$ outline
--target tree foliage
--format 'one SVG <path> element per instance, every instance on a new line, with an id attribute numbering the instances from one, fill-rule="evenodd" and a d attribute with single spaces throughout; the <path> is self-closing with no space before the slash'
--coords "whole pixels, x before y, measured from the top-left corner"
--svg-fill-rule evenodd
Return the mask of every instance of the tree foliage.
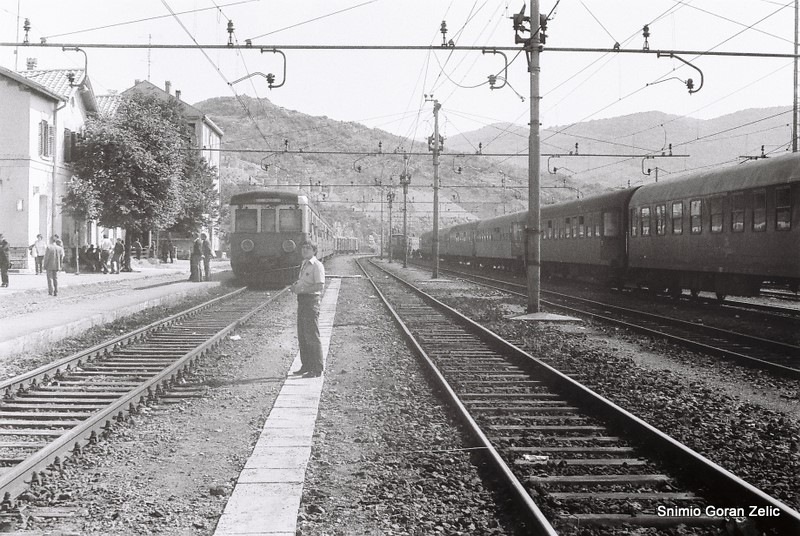
<path id="1" fill-rule="evenodd" d="M 194 230 L 204 223 L 204 214 L 210 220 L 218 210 L 213 188 L 214 172 L 197 153 L 192 144 L 191 131 L 183 118 L 178 101 L 137 94 L 123 99 L 115 114 L 91 118 L 87 121 L 84 134 L 79 143 L 74 168 L 77 176 L 68 186 L 64 201 L 64 211 L 79 217 L 96 220 L 105 227 L 121 227 L 138 233 L 150 229 L 166 229 L 178 223 L 182 230 Z"/>

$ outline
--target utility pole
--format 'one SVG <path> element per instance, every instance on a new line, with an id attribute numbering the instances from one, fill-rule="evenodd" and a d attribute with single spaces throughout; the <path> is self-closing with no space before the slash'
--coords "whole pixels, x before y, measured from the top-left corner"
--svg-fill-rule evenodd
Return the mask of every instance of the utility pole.
<path id="1" fill-rule="evenodd" d="M 529 157 L 528 219 L 526 233 L 526 254 L 528 297 L 527 313 L 540 313 L 540 262 L 541 257 L 540 230 L 540 129 L 539 121 L 540 109 L 539 80 L 540 74 L 540 37 L 543 29 L 538 29 L 540 25 L 539 0 L 531 0 L 529 24 L 531 36 L 529 40 L 522 40 L 525 44 L 529 59 L 530 87 L 530 114 Z M 515 18 L 515 31 L 523 21 Z M 520 39 L 518 35 L 515 41 Z"/>
<path id="2" fill-rule="evenodd" d="M 380 214 L 381 212 L 380 221 L 380 259 L 383 260 L 384 256 L 384 230 L 383 223 L 384 219 L 383 198 L 383 193 L 382 180 L 377 180 L 376 178 L 376 182 L 379 186 L 380 208 Z"/>
<path id="3" fill-rule="evenodd" d="M 797 138 L 798 134 L 797 130 L 798 116 L 798 44 L 798 0 L 795 0 L 795 23 L 794 46 L 794 52 L 795 56 L 793 60 L 794 70 L 793 101 L 792 143 L 792 152 L 797 152 L 798 148 Z"/>
<path id="4" fill-rule="evenodd" d="M 388 262 L 391 263 L 393 258 L 392 245 L 392 210 L 393 202 L 395 195 L 394 191 L 391 188 L 387 194 L 387 199 L 389 207 L 389 228 L 388 232 L 389 238 L 389 245 Z"/>
<path id="5" fill-rule="evenodd" d="M 408 170 L 408 156 L 404 154 L 404 169 L 400 176 L 400 182 L 403 188 L 403 235 L 404 247 L 403 268 L 408 268 L 408 238 L 407 215 L 407 201 L 408 187 L 411 181 L 411 176 Z"/>
<path id="6" fill-rule="evenodd" d="M 433 102 L 434 126 L 434 135 L 428 138 L 429 151 L 433 151 L 433 164 L 434 168 L 433 183 L 433 221 L 432 254 L 433 265 L 432 274 L 432 278 L 436 280 L 439 276 L 439 176 L 438 172 L 439 164 L 439 154 L 443 147 L 443 141 L 440 137 L 439 132 L 438 113 L 442 106 L 431 95 L 429 99 L 426 95 L 426 102 Z"/>

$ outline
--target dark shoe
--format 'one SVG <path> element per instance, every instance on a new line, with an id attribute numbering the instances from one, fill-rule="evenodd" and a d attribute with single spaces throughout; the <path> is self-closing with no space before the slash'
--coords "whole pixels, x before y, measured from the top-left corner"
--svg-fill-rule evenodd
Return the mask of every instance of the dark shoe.
<path id="1" fill-rule="evenodd" d="M 54 292 L 53 295 L 54 297 L 58 295 L 57 292 Z"/>
<path id="2" fill-rule="evenodd" d="M 316 378 L 321 376 L 322 375 L 322 371 L 309 371 L 303 375 L 303 378 Z"/>
<path id="3" fill-rule="evenodd" d="M 48 294 L 52 296 L 53 295 L 52 291 L 48 291 Z"/>
<path id="4" fill-rule="evenodd" d="M 303 375 L 309 372 L 307 369 L 301 368 L 297 370 L 290 373 L 293 375 Z"/>

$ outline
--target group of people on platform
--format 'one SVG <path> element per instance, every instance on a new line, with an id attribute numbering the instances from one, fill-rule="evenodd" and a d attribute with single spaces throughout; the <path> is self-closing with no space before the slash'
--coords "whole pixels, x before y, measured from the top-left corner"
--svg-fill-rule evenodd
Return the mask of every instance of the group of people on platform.
<path id="1" fill-rule="evenodd" d="M 97 247 L 93 244 L 81 247 L 78 256 L 80 269 L 85 272 L 97 272 L 117 274 L 124 270 L 125 242 L 119 237 L 113 242 L 107 233 L 103 233 L 103 238 Z M 35 241 L 27 247 L 34 260 L 35 275 L 45 273 L 47 276 L 49 295 L 58 296 L 58 287 L 57 272 L 65 270 L 65 250 L 58 234 L 53 235 L 47 244 L 42 235 L 38 234 Z M 190 258 L 191 275 L 190 281 L 210 281 L 210 260 L 216 257 L 206 234 L 194 233 Z M 10 245 L 0 232 L 0 287 L 9 287 L 9 271 L 12 267 Z M 161 258 L 163 262 L 174 262 L 177 252 L 173 242 L 169 239 L 163 242 Z M 131 245 L 132 252 L 136 259 L 140 261 L 144 248 L 137 238 Z M 151 258 L 155 252 L 155 244 L 151 244 L 149 250 Z"/>
<path id="2" fill-rule="evenodd" d="M 35 274 L 46 273 L 49 295 L 58 296 L 58 272 L 63 270 L 64 255 L 65 253 L 61 239 L 58 234 L 51 236 L 49 244 L 46 244 L 41 234 L 38 234 L 35 242 L 28 248 L 35 259 Z M 0 232 L 0 278 L 2 282 L 2 287 L 9 287 L 9 277 L 8 272 L 11 267 L 10 247 L 8 242 Z"/>

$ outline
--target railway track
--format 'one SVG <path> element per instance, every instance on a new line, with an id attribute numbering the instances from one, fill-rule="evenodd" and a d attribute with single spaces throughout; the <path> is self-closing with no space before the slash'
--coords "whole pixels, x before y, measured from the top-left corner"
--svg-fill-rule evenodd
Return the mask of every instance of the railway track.
<path id="1" fill-rule="evenodd" d="M 733 360 L 745 365 L 765 369 L 789 378 L 800 378 L 800 347 L 790 344 L 678 319 L 550 291 L 542 290 L 542 295 L 549 298 L 540 302 L 546 306 L 579 315 L 587 315 L 603 321 L 669 340 L 702 352 Z M 453 270 L 440 270 L 476 283 L 526 298 L 525 287 L 516 283 Z"/>
<path id="2" fill-rule="evenodd" d="M 570 378 L 504 340 L 396 276 L 373 265 L 363 269 L 417 354 L 421 357 L 468 430 L 524 512 L 531 534 L 569 534 L 589 525 L 598 526 L 603 534 L 627 534 L 631 525 L 660 527 L 668 533 L 679 524 L 699 526 L 698 533 L 709 530 L 708 525 L 720 525 L 737 510 L 720 510 L 759 506 L 773 515 L 755 520 L 760 526 L 787 534 L 800 532 L 800 514 L 787 507 Z M 659 506 L 677 509 L 659 516 Z"/>
<path id="3" fill-rule="evenodd" d="M 0 405 L 0 490 L 5 508 L 30 484 L 41 481 L 40 473 L 50 466 L 59 466 L 67 457 L 79 455 L 84 446 L 95 443 L 101 435 L 106 434 L 114 421 L 124 420 L 127 415 L 136 413 L 145 405 L 161 398 L 191 394 L 192 388 L 181 384 L 200 359 L 237 326 L 280 296 L 284 290 L 266 298 L 264 293 L 248 291 L 241 288 L 197 306 L 50 364 L 0 383 L 4 395 Z"/>

